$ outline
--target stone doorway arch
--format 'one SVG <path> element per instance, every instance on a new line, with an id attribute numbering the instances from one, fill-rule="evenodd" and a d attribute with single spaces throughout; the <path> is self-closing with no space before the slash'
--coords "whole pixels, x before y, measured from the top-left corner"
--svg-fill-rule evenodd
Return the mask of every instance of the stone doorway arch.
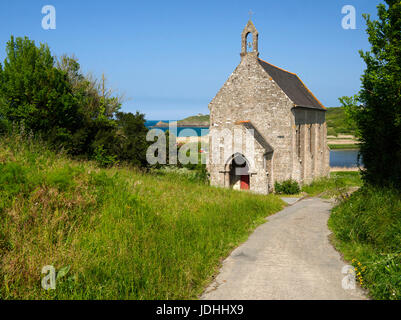
<path id="1" fill-rule="evenodd" d="M 226 165 L 226 172 L 228 172 L 228 181 L 229 187 L 238 190 L 250 190 L 250 166 L 249 162 L 243 154 L 237 153 L 232 155 Z"/>

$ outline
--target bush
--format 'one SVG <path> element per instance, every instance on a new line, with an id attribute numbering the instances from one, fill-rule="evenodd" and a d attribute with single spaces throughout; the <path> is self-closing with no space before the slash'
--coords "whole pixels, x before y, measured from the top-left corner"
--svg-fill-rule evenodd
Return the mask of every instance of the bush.
<path id="1" fill-rule="evenodd" d="M 291 179 L 281 182 L 275 182 L 275 192 L 279 194 L 286 194 L 291 195 L 300 193 L 300 188 L 299 184 L 295 181 Z"/>
<path id="2" fill-rule="evenodd" d="M 72 88 L 64 73 L 55 67 L 55 58 L 51 55 L 49 47 L 43 44 L 37 47 L 34 42 L 26 38 L 11 38 L 6 47 L 7 56 L 2 67 L 0 65 L 0 116 L 11 122 L 24 123 L 25 129 L 42 133 L 56 141 L 63 141 L 68 140 L 73 132 L 82 125 L 82 113 L 77 99 L 72 94 Z"/>
<path id="3" fill-rule="evenodd" d="M 148 165 L 146 157 L 146 152 L 150 144 L 150 143 L 146 141 L 146 136 L 148 132 L 148 129 L 145 124 L 144 114 L 137 112 L 135 114 L 129 113 L 117 112 L 116 117 L 117 125 L 122 134 L 121 144 L 120 142 L 121 148 L 118 156 L 119 160 L 128 162 L 132 165 L 139 167 L 147 167 Z"/>
<path id="4" fill-rule="evenodd" d="M 0 135 L 9 133 L 11 129 L 10 123 L 6 120 L 0 118 Z"/>
<path id="5" fill-rule="evenodd" d="M 201 164 L 198 164 L 195 170 L 195 180 L 199 181 L 203 183 L 209 184 L 209 179 L 210 175 L 208 171 L 207 170 L 206 166 L 207 165 L 199 163 Z"/>
<path id="6" fill-rule="evenodd" d="M 108 154 L 106 150 L 105 151 L 103 145 L 99 145 L 95 150 L 94 159 L 97 163 L 99 166 L 104 168 L 113 166 L 116 162 L 117 156 Z"/>
<path id="7" fill-rule="evenodd" d="M 335 236 L 335 245 L 344 255 L 347 260 L 352 260 L 353 265 L 362 273 L 358 279 L 361 285 L 369 290 L 371 295 L 375 299 L 401 299 L 401 194 L 398 190 L 389 188 L 376 188 L 369 186 L 365 186 L 352 195 L 348 201 L 343 202 L 333 210 L 328 224 Z"/>
<path id="8" fill-rule="evenodd" d="M 11 132 L 11 126 L 23 127 L 27 132 L 32 132 L 35 137 L 41 136 L 55 150 L 63 149 L 71 156 L 89 159 L 95 158 L 101 166 L 109 166 L 117 160 L 139 167 L 147 167 L 146 152 L 148 145 L 146 141 L 146 135 L 148 130 L 145 125 L 144 115 L 137 112 L 136 114 L 119 112 L 121 105 L 122 98 L 113 94 L 112 90 L 106 88 L 104 76 L 101 82 L 89 76 L 83 75 L 76 59 L 63 56 L 59 59 L 52 56 L 49 47 L 44 44 L 36 46 L 35 42 L 26 38 L 11 38 L 6 47 L 7 55 L 4 64 L 0 64 L 0 134 L 6 134 Z"/>

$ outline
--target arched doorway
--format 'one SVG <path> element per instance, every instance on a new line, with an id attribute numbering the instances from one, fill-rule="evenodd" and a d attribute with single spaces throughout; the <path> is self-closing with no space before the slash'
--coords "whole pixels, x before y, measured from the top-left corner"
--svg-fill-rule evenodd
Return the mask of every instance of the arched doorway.
<path id="1" fill-rule="evenodd" d="M 250 183 L 249 164 L 246 158 L 241 154 L 236 154 L 232 156 L 232 159 L 229 165 L 229 179 L 230 187 L 237 190 L 250 190 Z"/>

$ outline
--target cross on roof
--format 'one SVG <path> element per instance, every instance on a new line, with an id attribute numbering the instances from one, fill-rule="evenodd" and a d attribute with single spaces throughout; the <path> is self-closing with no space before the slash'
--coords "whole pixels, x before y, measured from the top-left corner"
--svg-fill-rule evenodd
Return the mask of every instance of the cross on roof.
<path id="1" fill-rule="evenodd" d="M 249 20 L 251 20 L 252 16 L 252 15 L 255 13 L 251 11 L 253 10 L 249 10 Z"/>

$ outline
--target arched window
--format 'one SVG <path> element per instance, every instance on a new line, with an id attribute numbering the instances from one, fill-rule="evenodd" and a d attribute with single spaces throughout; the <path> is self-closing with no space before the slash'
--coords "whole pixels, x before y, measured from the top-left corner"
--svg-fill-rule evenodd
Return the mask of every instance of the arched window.
<path id="1" fill-rule="evenodd" d="M 258 33 L 255 27 L 252 22 L 253 21 L 248 21 L 248 23 L 244 29 L 241 35 L 241 57 L 244 57 L 246 54 L 250 53 L 253 55 L 258 55 Z"/>
<path id="2" fill-rule="evenodd" d="M 253 35 L 252 33 L 248 33 L 246 37 L 246 40 L 247 52 L 253 52 Z"/>

